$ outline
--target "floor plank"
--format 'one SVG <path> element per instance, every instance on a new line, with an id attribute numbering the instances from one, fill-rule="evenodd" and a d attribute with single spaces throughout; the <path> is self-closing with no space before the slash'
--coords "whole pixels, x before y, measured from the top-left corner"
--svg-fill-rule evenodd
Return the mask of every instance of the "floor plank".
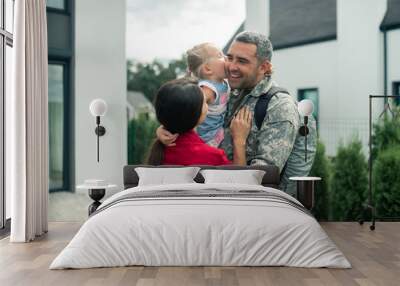
<path id="1" fill-rule="evenodd" d="M 82 223 L 52 222 L 49 233 L 31 243 L 9 243 L 8 238 L 0 240 L 0 285 L 4 286 L 31 285 L 65 285 L 69 286 L 78 285 L 125 285 L 148 286 L 176 286 L 185 285 L 206 286 L 225 285 L 234 286 L 297 285 L 311 286 L 328 285 L 383 286 L 399 285 L 398 276 L 400 272 L 400 222 L 378 222 L 375 231 L 370 231 L 368 225 L 360 226 L 354 222 L 327 222 L 321 224 L 330 237 L 343 252 L 352 264 L 353 269 L 315 269 L 280 267 L 132 267 L 103 268 L 95 269 L 50 271 L 48 267 L 57 254 L 64 248 L 78 230 Z"/>

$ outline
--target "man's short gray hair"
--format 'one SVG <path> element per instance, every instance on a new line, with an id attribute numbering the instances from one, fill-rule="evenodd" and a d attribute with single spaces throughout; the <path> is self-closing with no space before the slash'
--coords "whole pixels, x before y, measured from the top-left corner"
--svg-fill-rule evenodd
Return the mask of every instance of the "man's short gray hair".
<path id="1" fill-rule="evenodd" d="M 256 55 L 259 62 L 262 62 L 266 60 L 271 61 L 273 51 L 273 47 L 272 44 L 268 38 L 268 37 L 260 33 L 248 31 L 243 31 L 236 36 L 234 40 L 235 41 L 239 42 L 252 44 L 256 45 Z"/>

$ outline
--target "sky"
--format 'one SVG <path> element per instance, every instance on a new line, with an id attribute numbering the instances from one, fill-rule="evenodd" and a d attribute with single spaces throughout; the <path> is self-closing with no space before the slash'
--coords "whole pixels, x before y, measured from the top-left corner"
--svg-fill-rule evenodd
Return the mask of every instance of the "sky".
<path id="1" fill-rule="evenodd" d="M 212 42 L 222 49 L 245 19 L 245 0 L 131 0 L 127 0 L 126 54 L 128 59 L 135 59 L 142 62 L 149 62 L 156 58 L 163 61 L 173 59 L 178 59 L 188 49 L 197 44 L 204 42 Z"/>

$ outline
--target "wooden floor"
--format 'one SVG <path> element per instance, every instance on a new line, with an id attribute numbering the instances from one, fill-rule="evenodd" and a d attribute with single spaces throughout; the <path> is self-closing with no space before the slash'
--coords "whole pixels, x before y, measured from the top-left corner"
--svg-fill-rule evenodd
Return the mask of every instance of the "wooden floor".
<path id="1" fill-rule="evenodd" d="M 349 260 L 354 268 L 348 270 L 330 269 L 314 269 L 279 267 L 131 267 L 76 270 L 48 270 L 49 264 L 73 236 L 81 225 L 77 223 L 51 223 L 49 233 L 42 238 L 27 244 L 10 244 L 8 238 L 0 241 L 0 286 L 35 285 L 66 285 L 70 286 L 81 285 L 138 285 L 142 286 L 159 285 L 175 286 L 182 285 L 254 285 L 258 286 L 265 285 L 381 285 L 387 286 L 400 284 L 400 222 L 380 222 L 374 232 L 369 230 L 368 225 L 360 226 L 356 223 L 322 223 L 323 227 Z"/>

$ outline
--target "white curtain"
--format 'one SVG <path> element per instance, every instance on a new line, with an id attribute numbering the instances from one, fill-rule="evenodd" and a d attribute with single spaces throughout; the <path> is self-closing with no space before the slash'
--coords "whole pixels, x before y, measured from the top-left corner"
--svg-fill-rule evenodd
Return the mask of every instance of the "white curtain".
<path id="1" fill-rule="evenodd" d="M 27 242 L 44 233 L 48 230 L 48 135 L 48 66 L 46 8 L 46 0 L 19 0 L 15 2 L 14 14 L 14 41 L 13 54 L 14 52 L 13 90 L 7 117 L 9 127 L 6 136 L 10 136 L 10 145 L 5 147 L 9 151 L 7 165 L 10 169 L 9 175 L 11 194 L 11 231 L 10 242 Z"/>

